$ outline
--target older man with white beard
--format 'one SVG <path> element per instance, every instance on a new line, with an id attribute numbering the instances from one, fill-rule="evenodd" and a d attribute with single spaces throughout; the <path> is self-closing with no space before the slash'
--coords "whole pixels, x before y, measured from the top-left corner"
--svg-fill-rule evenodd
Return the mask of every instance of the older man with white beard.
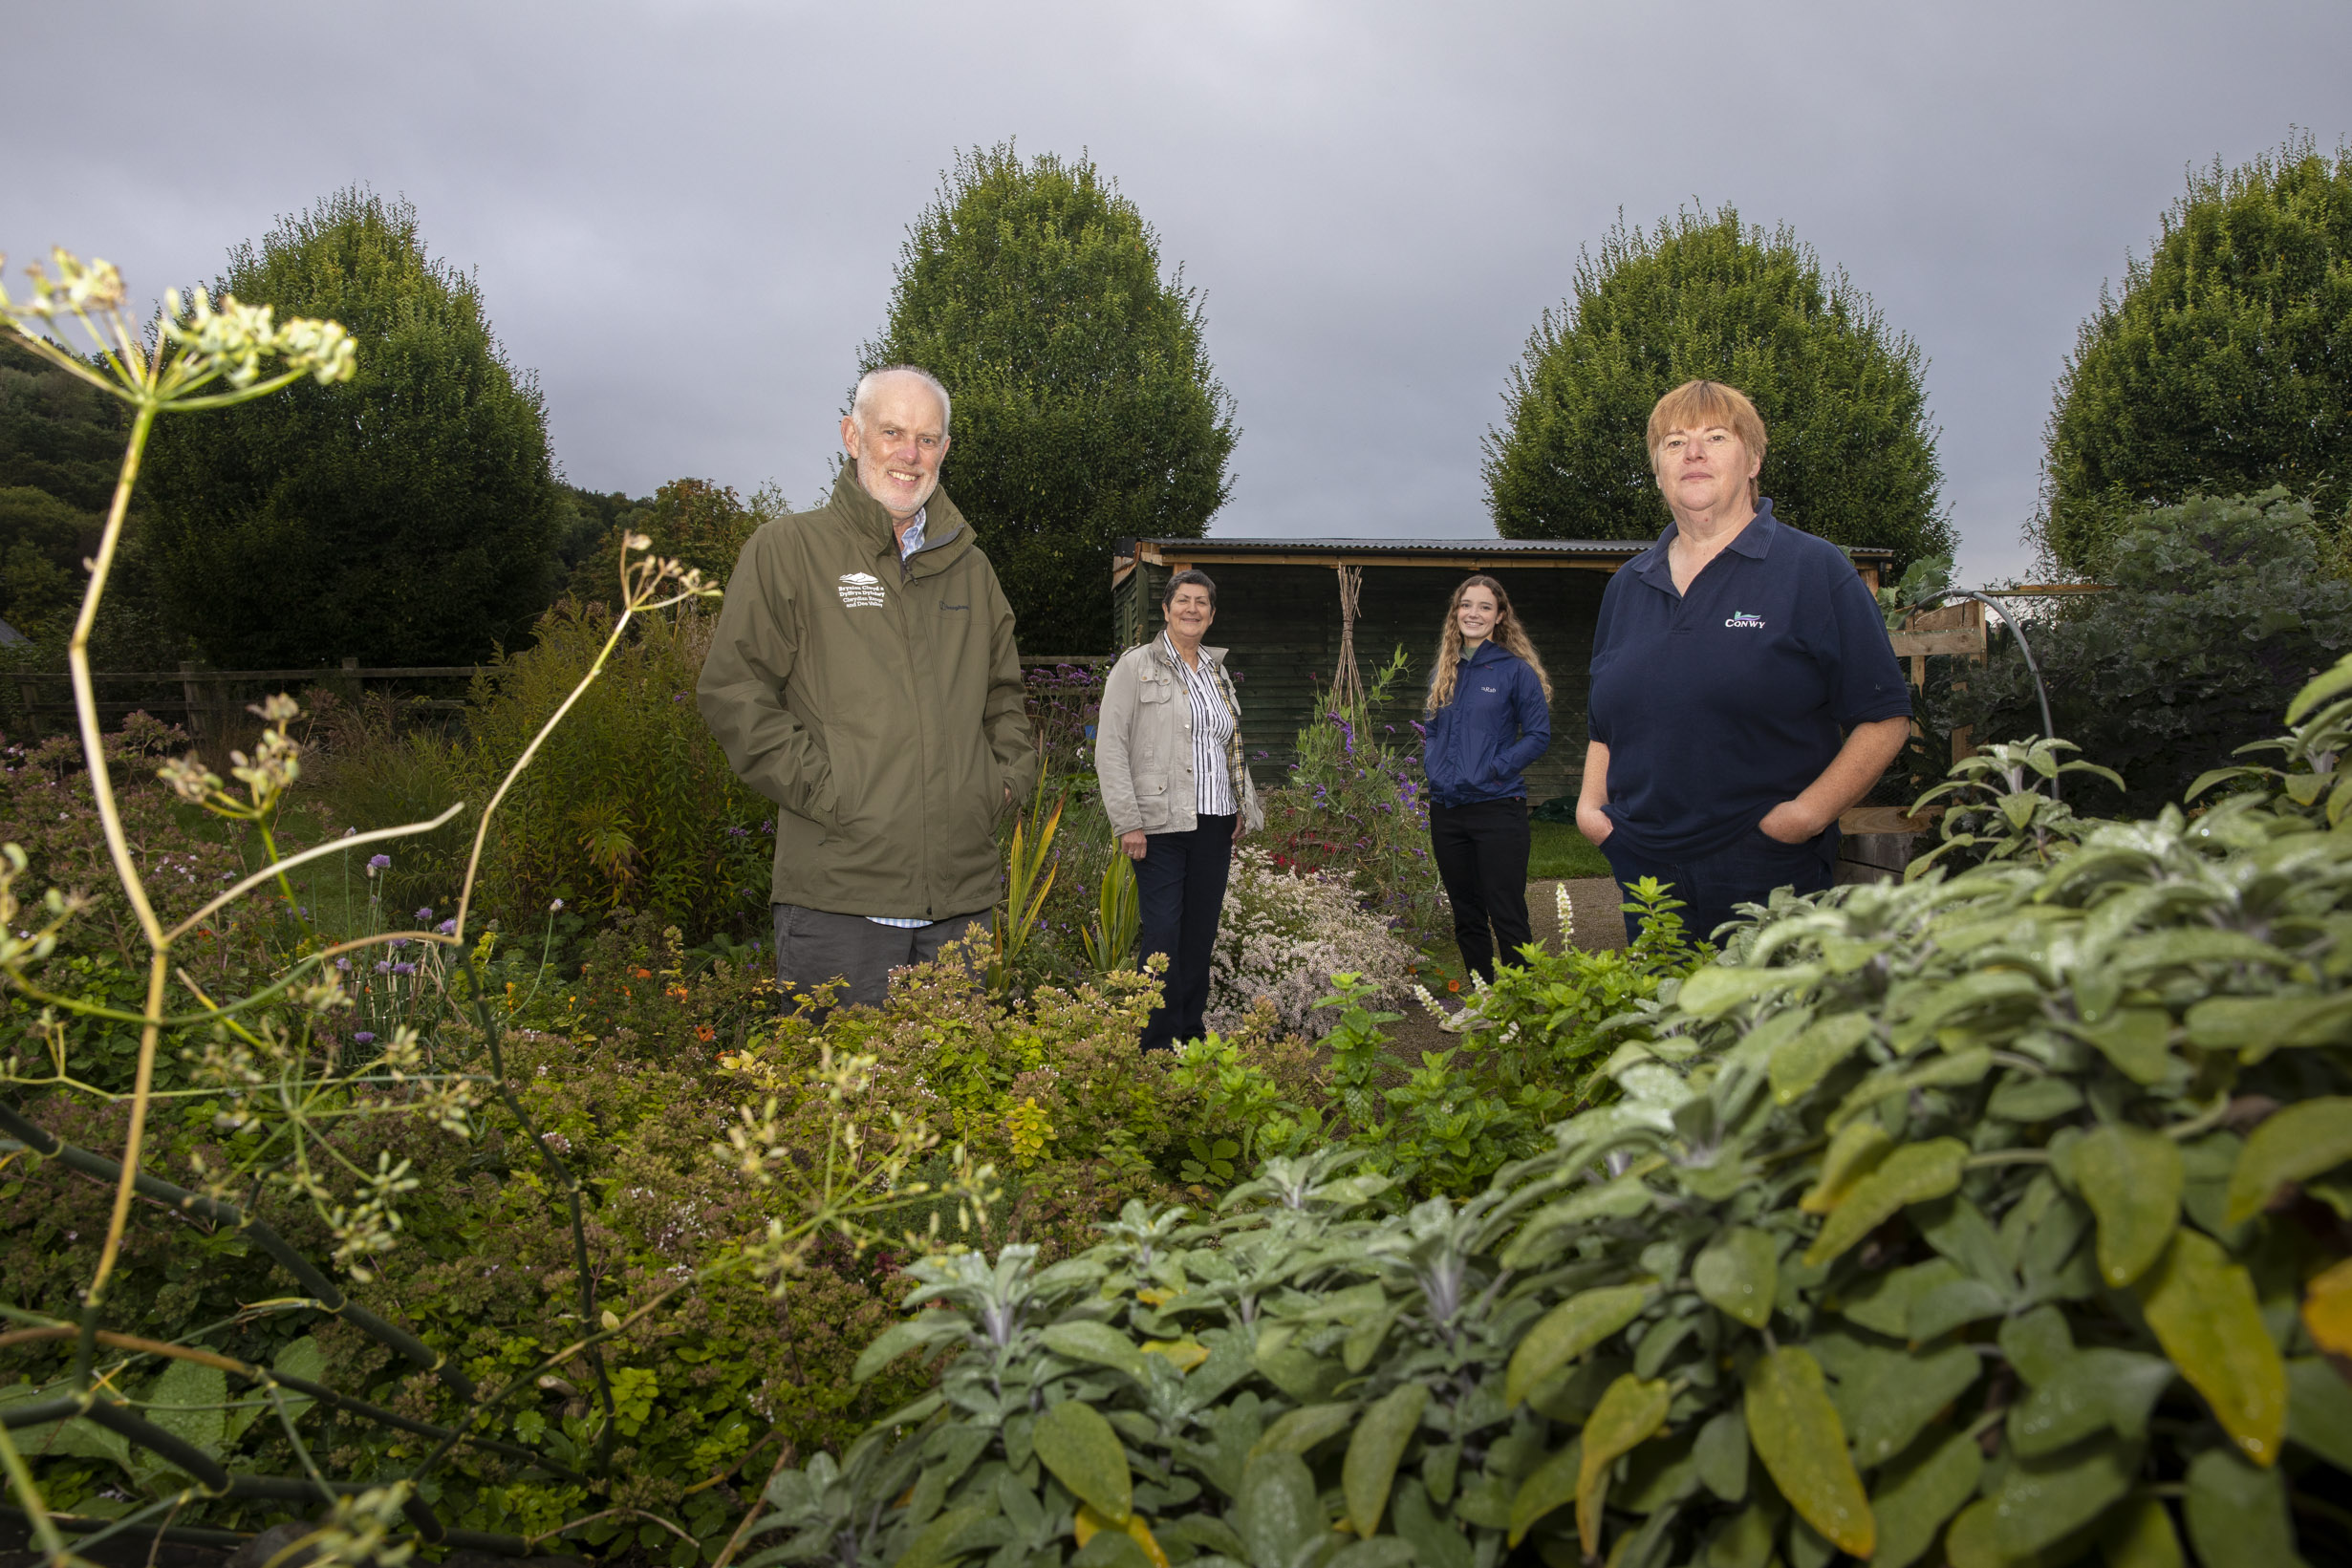
<path id="1" fill-rule="evenodd" d="M 698 688 L 699 707 L 736 772 L 778 806 L 772 897 L 778 979 L 789 993 L 840 979 L 842 1004 L 880 1004 L 892 969 L 927 960 L 992 909 L 999 891 L 994 834 L 999 816 L 1030 788 L 1040 763 L 1025 716 L 1013 614 L 991 566 L 938 480 L 949 444 L 950 396 L 929 373 L 900 365 L 866 374 L 840 426 L 846 461 L 825 505 L 765 524 L 741 551 Z"/>

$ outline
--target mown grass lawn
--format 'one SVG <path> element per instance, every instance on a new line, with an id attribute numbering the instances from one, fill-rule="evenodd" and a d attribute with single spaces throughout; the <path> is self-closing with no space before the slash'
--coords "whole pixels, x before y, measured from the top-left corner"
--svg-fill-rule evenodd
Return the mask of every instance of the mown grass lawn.
<path id="1" fill-rule="evenodd" d="M 1528 875 L 1530 881 L 1557 878 L 1585 878 L 1609 875 L 1607 858 L 1571 824 L 1536 820 L 1531 823 L 1531 849 Z"/>

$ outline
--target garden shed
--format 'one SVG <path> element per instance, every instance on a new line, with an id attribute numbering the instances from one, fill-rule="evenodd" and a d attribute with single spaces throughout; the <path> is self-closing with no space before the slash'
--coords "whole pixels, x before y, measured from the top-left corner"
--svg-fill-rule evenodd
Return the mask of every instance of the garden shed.
<path id="1" fill-rule="evenodd" d="M 1170 574 L 1192 567 L 1207 571 L 1218 585 L 1218 617 L 1207 641 L 1229 648 L 1243 708 L 1243 740 L 1262 785 L 1279 783 L 1296 733 L 1318 709 L 1334 677 L 1347 626 L 1342 608 L 1342 572 L 1353 575 L 1359 586 L 1351 640 L 1357 665 L 1367 682 L 1401 644 L 1411 664 L 1377 717 L 1400 734 L 1418 714 L 1448 596 L 1464 574 L 1485 571 L 1502 583 L 1553 679 L 1553 745 L 1527 776 L 1532 801 L 1572 792 L 1581 774 L 1588 660 L 1599 604 L 1609 574 L 1649 546 L 1650 541 L 1525 540 L 1476 537 L 1406 539 L 1143 538 L 1121 541 L 1112 560 L 1113 622 L 1122 647 L 1133 647 L 1160 629 L 1159 596 Z M 1850 552 L 1873 589 L 1892 551 L 1867 548 Z"/>

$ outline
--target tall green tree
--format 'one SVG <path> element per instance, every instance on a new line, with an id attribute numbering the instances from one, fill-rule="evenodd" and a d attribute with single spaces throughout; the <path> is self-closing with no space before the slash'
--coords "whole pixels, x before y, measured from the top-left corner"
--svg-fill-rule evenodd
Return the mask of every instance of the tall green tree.
<path id="1" fill-rule="evenodd" d="M 1577 261 L 1570 298 L 1542 316 L 1505 392 L 1506 418 L 1485 437 L 1485 474 L 1494 524 L 1504 537 L 1629 539 L 1654 536 L 1670 519 L 1646 449 L 1646 421 L 1659 396 L 1692 378 L 1715 379 L 1739 388 L 1755 401 L 1770 437 L 1759 482 L 1782 520 L 1842 545 L 1893 548 L 1898 571 L 1913 558 L 1952 551 L 1953 531 L 1939 500 L 1941 478 L 1916 343 L 1888 327 L 1883 314 L 1842 270 L 1829 272 L 1789 228 L 1744 227 L 1729 204 L 1711 215 L 1684 211 L 1646 231 L 1619 225 Z"/>
<path id="2" fill-rule="evenodd" d="M 283 394 L 193 421 L 160 423 L 146 462 L 151 556 L 177 623 L 204 655 L 220 667 L 304 666 L 355 655 L 368 662 L 442 664 L 475 660 L 524 637 L 557 585 L 551 550 L 569 514 L 549 451 L 544 405 L 533 377 L 511 368 L 494 337 L 474 278 L 427 255 L 411 204 L 349 188 L 233 252 L 214 289 L 280 311 L 340 320 L 358 344 L 359 374 L 342 386 L 301 383 Z"/>
<path id="3" fill-rule="evenodd" d="M 1231 488 L 1225 466 L 1237 437 L 1232 401 L 1209 364 L 1198 291 L 1161 267 L 1157 234 L 1088 159 L 1020 158 L 1010 142 L 960 156 L 905 242 L 886 330 L 863 350 L 864 368 L 911 362 L 935 374 L 953 395 L 951 446 L 941 480 L 987 549 L 1015 610 L 1023 647 L 1050 654 L 1111 651 L 1110 571 L 1113 542 L 1127 536 L 1199 537 Z"/>
<path id="4" fill-rule="evenodd" d="M 2311 499 L 2333 551 L 2341 552 L 2352 508 L 2352 149 L 2322 156 L 2306 134 L 2239 168 L 2212 167 L 2190 175 L 2185 194 L 2166 212 L 2151 254 L 2128 260 L 2120 296 L 2104 287 L 2056 387 L 2037 541 L 2056 566 L 2091 576 L 2107 571 L 2114 543 L 2141 512 L 2201 493 L 2253 492 L 2276 484 Z"/>

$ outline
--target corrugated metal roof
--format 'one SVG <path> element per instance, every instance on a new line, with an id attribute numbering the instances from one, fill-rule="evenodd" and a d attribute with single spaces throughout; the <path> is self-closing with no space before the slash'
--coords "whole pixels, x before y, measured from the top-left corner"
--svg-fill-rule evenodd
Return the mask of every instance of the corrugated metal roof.
<path id="1" fill-rule="evenodd" d="M 1492 536 L 1449 538 L 1351 538 L 1307 537 L 1287 538 L 1210 536 L 1205 538 L 1147 538 L 1119 542 L 1118 554 L 1133 557 L 1140 547 L 1150 547 L 1154 554 L 1175 553 L 1190 557 L 1211 554 L 1262 555 L 1385 556 L 1406 558 L 1438 555 L 1451 558 L 1518 555 L 1537 558 L 1610 557 L 1628 559 L 1653 544 L 1654 540 L 1506 539 Z M 1892 558 L 1891 548 L 1857 548 L 1851 553 L 1867 557 Z"/>

